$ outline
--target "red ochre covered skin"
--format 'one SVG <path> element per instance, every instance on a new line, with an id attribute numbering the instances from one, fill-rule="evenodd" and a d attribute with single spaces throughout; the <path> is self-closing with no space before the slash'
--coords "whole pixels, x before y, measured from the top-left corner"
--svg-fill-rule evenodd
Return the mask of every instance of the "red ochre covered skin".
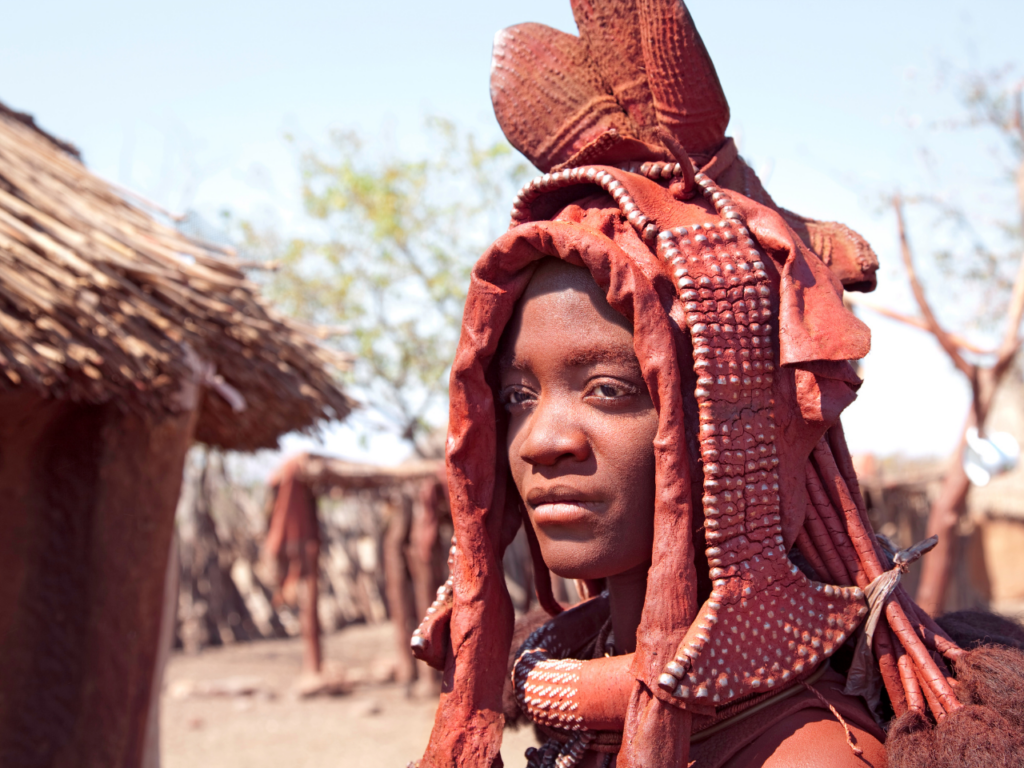
<path id="1" fill-rule="evenodd" d="M 629 694 L 633 684 L 633 679 L 627 666 L 615 657 L 605 657 L 592 660 L 586 665 L 584 673 L 580 675 L 579 692 L 580 700 L 587 703 L 583 717 L 585 726 L 593 730 L 622 730 L 624 723 L 624 715 L 629 702 Z"/>

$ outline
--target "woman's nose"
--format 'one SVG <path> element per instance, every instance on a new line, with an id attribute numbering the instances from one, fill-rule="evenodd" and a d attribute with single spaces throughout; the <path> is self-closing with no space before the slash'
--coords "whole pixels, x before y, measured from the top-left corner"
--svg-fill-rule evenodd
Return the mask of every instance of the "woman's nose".
<path id="1" fill-rule="evenodd" d="M 519 451 L 521 459 L 531 465 L 552 466 L 564 458 L 570 458 L 576 461 L 583 461 L 589 457 L 590 447 L 586 433 L 579 423 L 571 404 L 554 398 L 543 400 L 536 406 L 527 426 L 527 432 L 520 446 Z"/>

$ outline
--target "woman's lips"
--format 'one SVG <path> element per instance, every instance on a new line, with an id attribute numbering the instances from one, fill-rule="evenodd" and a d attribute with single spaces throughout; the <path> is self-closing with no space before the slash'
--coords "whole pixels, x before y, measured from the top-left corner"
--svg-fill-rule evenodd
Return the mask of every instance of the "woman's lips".
<path id="1" fill-rule="evenodd" d="M 567 489 L 554 492 L 540 493 L 536 492 L 528 494 L 527 500 L 533 513 L 532 517 L 535 524 L 539 526 L 576 524 L 592 520 L 600 502 L 588 497 L 584 494 Z"/>
<path id="2" fill-rule="evenodd" d="M 543 526 L 548 525 L 571 524 L 584 522 L 592 517 L 594 511 L 589 504 L 578 502 L 554 502 L 534 506 L 534 523 Z"/>

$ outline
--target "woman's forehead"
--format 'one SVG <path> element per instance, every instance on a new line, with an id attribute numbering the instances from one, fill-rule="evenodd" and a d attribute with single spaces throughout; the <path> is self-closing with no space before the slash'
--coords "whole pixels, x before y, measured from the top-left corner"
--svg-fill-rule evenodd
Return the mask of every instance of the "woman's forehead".
<path id="1" fill-rule="evenodd" d="M 534 280 L 519 301 L 515 312 L 503 335 L 500 365 L 504 368 L 521 369 L 535 365 L 539 356 L 564 366 L 581 367 L 603 362 L 624 363 L 637 366 L 631 325 L 624 317 L 609 306 L 603 292 L 586 269 L 547 259 L 535 273 Z"/>
<path id="2" fill-rule="evenodd" d="M 604 295 L 591 274 L 585 267 L 574 265 L 552 256 L 540 259 L 520 302 L 543 294 L 573 290 L 598 297 L 605 303 Z"/>
<path id="3" fill-rule="evenodd" d="M 632 333 L 632 324 L 608 304 L 604 291 L 586 268 L 570 264 L 557 258 L 547 257 L 540 261 L 526 289 L 517 303 L 511 325 L 516 325 L 522 318 L 528 306 L 539 307 L 548 312 L 557 307 L 578 311 L 580 307 L 592 307 L 603 319 Z"/>

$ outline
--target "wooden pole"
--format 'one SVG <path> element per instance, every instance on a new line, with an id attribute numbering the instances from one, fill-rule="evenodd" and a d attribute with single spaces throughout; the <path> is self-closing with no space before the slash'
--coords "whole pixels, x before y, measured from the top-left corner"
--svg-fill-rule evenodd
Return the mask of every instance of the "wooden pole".
<path id="1" fill-rule="evenodd" d="M 319 542 L 315 540 L 305 541 L 303 554 L 302 575 L 299 590 L 300 627 L 303 640 L 303 674 L 318 676 L 322 668 L 321 630 L 318 613 L 319 581 Z"/>
<path id="2" fill-rule="evenodd" d="M 921 575 L 915 600 L 929 615 L 936 616 L 943 612 L 947 589 L 959 553 L 958 540 L 958 524 L 966 508 L 966 501 L 970 487 L 970 482 L 963 467 L 963 458 L 966 441 L 962 436 L 943 481 L 940 491 L 929 512 L 925 537 L 938 536 L 938 544 L 922 561 Z"/>
<path id="3" fill-rule="evenodd" d="M 405 552 L 409 537 L 411 521 L 411 512 L 409 500 L 404 494 L 396 494 L 396 498 L 390 499 L 383 504 L 386 511 L 387 523 L 382 542 L 386 597 L 389 611 L 396 635 L 397 669 L 397 681 L 409 687 L 415 679 L 415 662 L 409 646 L 414 625 L 412 585 L 407 565 Z"/>

